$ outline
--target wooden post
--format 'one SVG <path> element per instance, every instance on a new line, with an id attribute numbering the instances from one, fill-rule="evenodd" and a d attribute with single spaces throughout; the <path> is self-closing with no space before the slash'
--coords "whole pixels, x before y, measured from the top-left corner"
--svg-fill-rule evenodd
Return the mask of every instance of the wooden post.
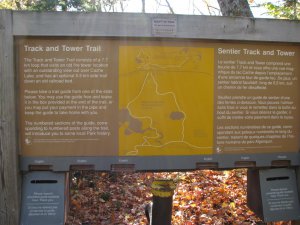
<path id="1" fill-rule="evenodd" d="M 296 173 L 297 183 L 298 192 L 299 202 L 300 200 L 300 169 L 299 165 L 296 169 Z M 298 221 L 294 221 L 293 220 L 292 225 L 300 225 L 300 220 L 296 220 Z"/>
<path id="2" fill-rule="evenodd" d="M 12 22 L 12 11 L 6 10 L 0 10 L 0 225 L 15 225 L 19 224 L 20 198 L 20 175 L 18 167 L 18 161 L 17 142 L 18 138 L 17 134 L 16 123 L 17 116 L 16 115 L 16 86 L 15 82 L 16 78 L 14 71 L 14 56 Z"/>
<path id="3" fill-rule="evenodd" d="M 151 186 L 151 191 L 153 195 L 153 202 L 150 223 L 150 225 L 171 225 L 172 217 L 172 211 L 173 197 L 174 191 L 176 187 L 174 182 L 172 181 L 174 180 L 154 180 Z"/>

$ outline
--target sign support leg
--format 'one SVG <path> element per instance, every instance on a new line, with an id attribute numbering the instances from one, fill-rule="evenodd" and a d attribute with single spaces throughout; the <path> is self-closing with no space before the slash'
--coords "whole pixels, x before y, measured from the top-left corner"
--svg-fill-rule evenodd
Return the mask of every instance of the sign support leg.
<path id="1" fill-rule="evenodd" d="M 300 166 L 296 167 L 295 172 L 296 170 L 296 175 L 297 185 L 298 193 L 300 193 L 300 167 L 298 167 Z M 296 220 L 292 222 L 292 225 L 300 225 L 300 220 Z M 299 203 L 300 201 L 300 196 L 299 198 Z"/>
<path id="2" fill-rule="evenodd" d="M 18 166 L 18 136 L 16 128 L 16 116 L 17 108 L 15 87 L 16 89 L 16 79 L 14 69 L 14 45 L 12 11 L 10 10 L 0 10 L 0 225 L 15 225 L 19 223 L 21 183 L 21 177 Z"/>

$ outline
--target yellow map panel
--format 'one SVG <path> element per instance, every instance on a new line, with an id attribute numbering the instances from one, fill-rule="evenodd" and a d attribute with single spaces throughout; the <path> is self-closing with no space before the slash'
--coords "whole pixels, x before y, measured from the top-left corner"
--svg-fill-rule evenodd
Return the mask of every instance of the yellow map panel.
<path id="1" fill-rule="evenodd" d="M 123 156 L 127 155 L 148 156 L 213 154 L 213 132 L 214 100 L 213 96 L 214 90 L 214 48 L 152 46 L 120 46 L 119 52 L 119 155 Z"/>

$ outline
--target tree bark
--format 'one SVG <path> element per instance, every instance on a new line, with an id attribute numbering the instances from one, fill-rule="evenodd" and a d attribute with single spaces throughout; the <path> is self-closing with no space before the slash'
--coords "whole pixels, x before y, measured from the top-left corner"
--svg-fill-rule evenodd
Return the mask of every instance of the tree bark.
<path id="1" fill-rule="evenodd" d="M 232 16 L 249 17 L 253 17 L 253 15 L 248 2 L 247 0 L 218 0 L 219 5 L 223 16 Z"/>

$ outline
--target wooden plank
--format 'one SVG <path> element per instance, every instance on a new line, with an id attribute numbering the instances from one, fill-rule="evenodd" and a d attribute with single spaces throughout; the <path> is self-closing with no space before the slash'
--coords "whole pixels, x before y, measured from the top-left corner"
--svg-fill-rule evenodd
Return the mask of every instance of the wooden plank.
<path id="1" fill-rule="evenodd" d="M 20 177 L 18 168 L 17 145 L 16 120 L 16 107 L 15 92 L 16 88 L 15 81 L 13 61 L 13 46 L 12 23 L 12 12 L 7 10 L 0 10 L 0 97 L 0 165 L 0 225 L 17 225 L 19 222 L 20 198 Z"/>
<path id="2" fill-rule="evenodd" d="M 13 31 L 14 35 L 21 35 L 30 36 L 34 35 L 41 36 L 106 36 L 119 36 L 121 37 L 134 36 L 138 37 L 151 36 L 151 27 L 150 20 L 142 14 L 109 13 L 94 13 L 50 12 L 28 12 L 24 11 L 22 12 L 14 12 L 13 17 L 14 18 Z"/>
<path id="3" fill-rule="evenodd" d="M 152 17 L 165 17 L 167 16 L 176 17 L 177 21 L 177 31 L 176 38 L 189 38 L 221 40 L 264 41 L 288 42 L 299 43 L 299 21 L 280 20 L 272 19 L 264 19 L 236 17 L 195 16 L 177 15 L 165 15 L 132 13 L 85 13 L 63 12 L 33 12 L 19 11 L 13 13 L 13 34 L 19 36 L 19 35 L 32 36 L 78 36 L 131 37 L 152 37 Z M 277 30 L 280 26 L 280 31 Z"/>

